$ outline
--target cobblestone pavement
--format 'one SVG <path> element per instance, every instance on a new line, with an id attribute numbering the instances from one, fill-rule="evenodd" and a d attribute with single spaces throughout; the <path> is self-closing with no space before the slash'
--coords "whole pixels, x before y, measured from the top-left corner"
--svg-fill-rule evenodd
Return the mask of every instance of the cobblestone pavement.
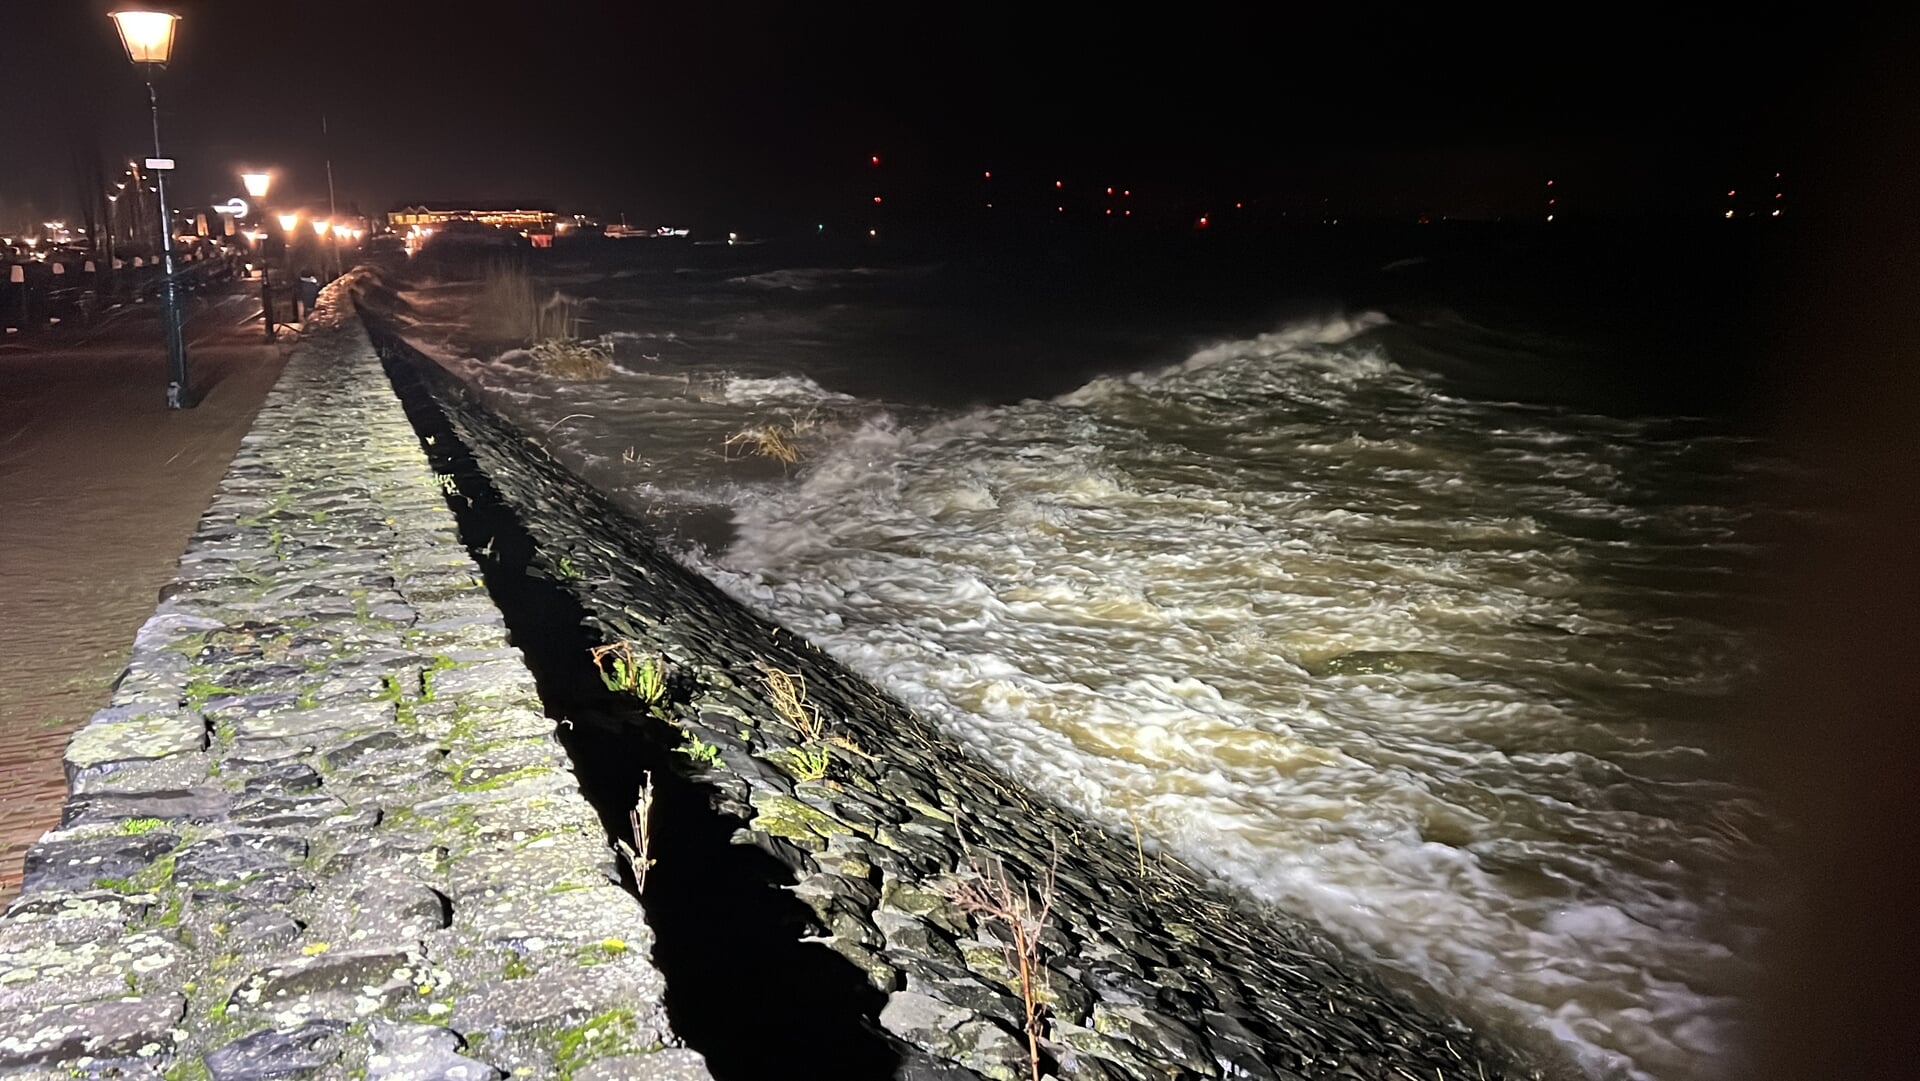
<path id="1" fill-rule="evenodd" d="M 508 1077 L 705 1079 L 706 1066 L 670 1033 L 642 909 L 623 888 L 597 815 L 582 797 L 521 657 L 455 533 L 439 484 L 357 321 L 339 318 L 300 346 L 242 446 L 155 613 L 143 626 L 112 702 L 74 736 L 64 758 L 71 791 L 61 824 L 28 852 L 22 894 L 0 918 L 0 1075 L 29 1077 L 478 1079 Z"/>

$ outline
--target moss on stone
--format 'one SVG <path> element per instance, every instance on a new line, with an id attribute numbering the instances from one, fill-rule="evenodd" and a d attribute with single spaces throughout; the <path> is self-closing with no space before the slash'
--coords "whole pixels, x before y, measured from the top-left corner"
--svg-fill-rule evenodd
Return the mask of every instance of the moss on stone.
<path id="1" fill-rule="evenodd" d="M 455 788 L 464 792 L 472 792 L 496 790 L 533 777 L 553 774 L 553 768 L 546 765 L 530 765 L 509 770 L 470 781 L 466 779 L 469 770 L 464 766 L 456 769 L 452 782 Z"/>
<path id="2" fill-rule="evenodd" d="M 175 1062 L 163 1075 L 164 1081 L 212 1081 L 212 1076 L 202 1060 L 197 1057 L 190 1057 Z"/>
<path id="3" fill-rule="evenodd" d="M 169 853 L 154 861 L 130 877 L 123 879 L 102 878 L 93 880 L 95 887 L 123 895 L 150 894 L 170 884 L 175 870 L 175 854 Z"/>
<path id="4" fill-rule="evenodd" d="M 242 690 L 218 684 L 203 678 L 196 677 L 187 684 L 184 693 L 188 706 L 196 710 L 202 708 L 207 700 L 218 695 L 235 695 L 244 694 Z"/>
<path id="5" fill-rule="evenodd" d="M 644 1050 L 635 1046 L 637 1026 L 632 1010 L 612 1009 L 597 1015 L 578 1025 L 558 1030 L 551 1037 L 556 1077 L 563 1081 L 572 1081 L 575 1072 L 599 1059 Z"/>
<path id="6" fill-rule="evenodd" d="M 752 823 L 754 827 L 770 835 L 798 842 L 816 844 L 832 836 L 864 832 L 854 826 L 794 798 L 776 793 L 755 792 L 750 799 L 758 812 Z"/>

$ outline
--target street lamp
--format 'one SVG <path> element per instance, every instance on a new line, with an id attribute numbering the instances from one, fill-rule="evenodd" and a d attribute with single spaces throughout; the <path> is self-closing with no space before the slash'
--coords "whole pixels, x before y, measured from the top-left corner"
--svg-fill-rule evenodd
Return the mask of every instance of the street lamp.
<path id="1" fill-rule="evenodd" d="M 265 244 L 259 244 L 261 264 L 261 299 L 266 341 L 271 342 L 276 341 L 276 330 L 270 285 L 270 263 Z M 271 173 L 263 172 L 242 172 L 240 176 L 248 196 L 256 200 L 264 200 L 268 194 L 272 179 Z"/>
<path id="2" fill-rule="evenodd" d="M 149 94 L 154 140 L 154 152 L 163 254 L 165 303 L 162 312 L 169 359 L 168 407 L 174 409 L 191 408 L 195 403 L 188 383 L 187 362 L 176 274 L 176 255 L 165 181 L 167 168 L 161 147 L 159 114 L 154 79 L 170 58 L 178 16 L 164 11 L 124 10 L 110 13 L 131 62 L 142 67 Z"/>
<path id="3" fill-rule="evenodd" d="M 337 263 L 337 250 L 334 243 L 337 233 L 328 219 L 315 219 L 312 224 L 316 236 L 323 239 L 327 242 L 322 254 L 322 263 L 321 274 L 331 275 L 330 263 Z"/>

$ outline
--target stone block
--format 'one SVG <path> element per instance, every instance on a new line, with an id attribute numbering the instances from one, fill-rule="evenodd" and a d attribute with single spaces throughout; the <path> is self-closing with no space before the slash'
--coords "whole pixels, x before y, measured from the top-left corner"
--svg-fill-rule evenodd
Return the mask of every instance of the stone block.
<path id="1" fill-rule="evenodd" d="M 170 1051 L 173 1045 L 173 1026 L 183 1015 L 187 1000 L 178 994 L 164 994 L 141 998 L 128 998 L 75 1005 L 64 1004 L 13 1015 L 0 1038 L 0 1068 L 76 1063 L 81 1059 L 109 1060 Z"/>
<path id="2" fill-rule="evenodd" d="M 171 710 L 147 713 L 121 721 L 106 720 L 101 714 L 73 734 L 65 751 L 64 764 L 69 780 L 87 774 L 110 773 L 120 764 L 157 759 L 204 750 L 209 739 L 205 722 L 200 713 L 184 710 Z"/>
<path id="3" fill-rule="evenodd" d="M 81 838 L 59 833 L 47 834 L 27 852 L 24 865 L 22 891 L 27 894 L 54 890 L 72 892 L 90 889 L 100 882 L 130 879 L 175 848 L 181 839 L 178 835 L 163 830 L 129 835 L 111 835 Z"/>
<path id="4" fill-rule="evenodd" d="M 309 1076 L 335 1063 L 341 1055 L 347 1024 L 340 1020 L 308 1020 L 296 1027 L 264 1029 L 227 1044 L 206 1055 L 203 1063 L 215 1081 L 278 1081 Z"/>

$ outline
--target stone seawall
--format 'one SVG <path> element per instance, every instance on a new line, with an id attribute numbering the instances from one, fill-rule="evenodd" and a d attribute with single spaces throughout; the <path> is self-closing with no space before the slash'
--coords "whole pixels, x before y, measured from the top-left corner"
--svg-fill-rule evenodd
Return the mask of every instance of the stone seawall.
<path id="1" fill-rule="evenodd" d="M 707 1078 L 702 1056 L 674 1045 L 644 914 L 627 889 L 599 818 L 583 797 L 529 672 L 463 546 L 437 478 L 358 323 L 337 296 L 330 327 L 314 323 L 258 417 L 153 615 L 141 629 L 111 704 L 73 737 L 65 756 L 71 791 L 61 825 L 28 853 L 22 896 L 0 918 L 0 1074 L 7 1077 L 491 1079 Z"/>
<path id="2" fill-rule="evenodd" d="M 811 645 L 756 617 L 666 555 L 636 522 L 379 321 L 384 291 L 369 284 L 365 309 L 377 344 L 419 425 L 444 425 L 446 458 L 436 460 L 468 497 L 474 546 L 511 532 L 552 605 L 573 611 L 587 633 L 549 638 L 552 681 L 594 682 L 588 647 L 615 644 L 665 671 L 661 685 L 628 695 L 628 704 L 556 711 L 581 728 L 631 732 L 636 756 L 664 746 L 652 759 L 749 844 L 777 858 L 786 888 L 810 910 L 807 937 L 834 950 L 866 984 L 861 1004 L 916 1076 L 1027 1078 L 1026 998 L 1038 999 L 1040 1060 L 1049 1076 L 1092 1079 L 1331 1078 L 1467 1081 L 1540 1075 L 1430 1003 L 1417 1002 L 1304 926 L 1238 903 L 1182 868 L 1074 816 L 973 759 L 953 741 Z M 965 903 L 969 890 L 1002 877 L 1017 894 L 1048 901 L 1028 922 L 1038 936 L 1038 980 L 1025 996 L 1010 921 Z M 798 678 L 805 691 L 800 710 L 779 704 L 774 672 Z M 742 997 L 742 1017 L 768 1007 L 765 990 Z"/>

